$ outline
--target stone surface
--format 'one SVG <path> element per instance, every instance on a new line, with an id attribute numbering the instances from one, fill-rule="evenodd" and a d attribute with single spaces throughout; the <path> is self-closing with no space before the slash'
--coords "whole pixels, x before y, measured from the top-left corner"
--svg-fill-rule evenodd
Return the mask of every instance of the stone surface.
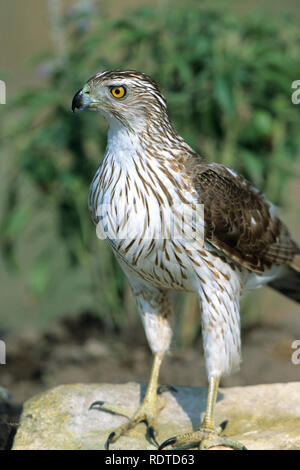
<path id="1" fill-rule="evenodd" d="M 108 401 L 120 406 L 127 407 L 134 411 L 145 391 L 145 386 L 134 383 L 121 385 L 99 384 L 63 385 L 33 397 L 25 403 L 20 426 L 15 437 L 13 449 L 102 449 L 109 433 L 116 427 L 126 422 L 126 418 L 97 410 L 88 410 L 91 403 L 97 400 Z M 220 389 L 216 410 L 216 424 L 228 419 L 228 424 L 224 435 L 240 441 L 249 449 L 300 449 L 300 382 L 294 383 L 263 385 Z M 205 408 L 207 389 L 192 387 L 177 387 L 177 393 L 168 391 L 163 394 L 165 405 L 158 418 L 159 433 L 158 439 L 159 443 L 177 434 L 197 429 L 200 423 L 200 416 Z M 124 450 L 143 449 L 154 450 L 155 448 L 145 437 L 146 427 L 142 422 L 126 436 L 121 437 L 111 448 Z"/>

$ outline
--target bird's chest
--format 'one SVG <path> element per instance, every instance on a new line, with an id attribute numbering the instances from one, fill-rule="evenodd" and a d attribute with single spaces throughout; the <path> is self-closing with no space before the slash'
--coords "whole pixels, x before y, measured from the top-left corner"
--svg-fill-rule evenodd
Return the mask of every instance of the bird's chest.
<path id="1" fill-rule="evenodd" d="M 152 167 L 148 172 L 145 164 L 134 161 L 130 167 L 125 168 L 118 165 L 115 160 L 109 161 L 105 159 L 102 166 L 98 171 L 90 188 L 90 208 L 97 226 L 97 233 L 99 238 L 107 240 L 124 269 L 134 273 L 145 280 L 154 284 L 168 288 L 176 289 L 187 288 L 188 278 L 185 267 L 185 256 L 181 241 L 183 236 L 179 231 L 183 228 L 178 222 L 182 214 L 186 209 L 186 201 L 176 188 L 181 185 L 172 183 L 172 178 L 167 176 L 161 169 Z"/>

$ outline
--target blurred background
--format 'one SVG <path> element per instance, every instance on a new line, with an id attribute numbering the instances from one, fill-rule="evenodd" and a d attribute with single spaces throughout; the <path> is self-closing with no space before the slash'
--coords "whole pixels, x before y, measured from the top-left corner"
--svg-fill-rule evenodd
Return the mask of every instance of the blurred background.
<path id="1" fill-rule="evenodd" d="M 130 291 L 118 266 L 106 244 L 98 240 L 87 209 L 88 188 L 104 152 L 106 141 L 106 123 L 93 113 L 70 113 L 72 96 L 95 72 L 115 68 L 133 68 L 150 74 L 159 84 L 168 101 L 170 116 L 175 127 L 188 143 L 208 159 L 222 163 L 241 172 L 258 187 L 278 206 L 295 239 L 300 241 L 300 106 L 291 104 L 292 82 L 300 79 L 300 4 L 295 0 L 225 1 L 165 1 L 15 0 L 0 0 L 0 79 L 5 81 L 7 90 L 6 105 L 0 105 L 0 228 L 0 284 L 1 306 L 0 338 L 6 340 L 8 364 L 1 366 L 1 385 L 11 393 L 15 402 L 20 403 L 39 391 L 59 383 L 93 381 L 119 382 L 148 379 L 151 359 Z M 299 380 L 300 368 L 291 364 L 292 341 L 300 338 L 300 306 L 265 288 L 248 295 L 242 300 L 242 315 L 244 362 L 240 373 L 223 380 L 223 386 L 232 385 Z M 206 383 L 201 346 L 200 318 L 195 296 L 174 294 L 176 332 L 173 349 L 162 370 L 161 383 L 198 385 Z"/>

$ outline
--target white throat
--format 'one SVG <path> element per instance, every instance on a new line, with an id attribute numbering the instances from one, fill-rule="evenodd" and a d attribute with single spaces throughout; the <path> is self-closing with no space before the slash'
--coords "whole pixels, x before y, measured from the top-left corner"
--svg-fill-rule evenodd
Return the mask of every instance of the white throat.
<path id="1" fill-rule="evenodd" d="M 118 163 L 122 166 L 126 166 L 130 157 L 137 154 L 137 151 L 141 151 L 141 147 L 139 139 L 138 134 L 134 132 L 132 132 L 121 123 L 115 119 L 110 122 L 110 125 L 108 131 L 108 138 L 107 142 L 106 155 L 112 155 L 116 163 Z"/>

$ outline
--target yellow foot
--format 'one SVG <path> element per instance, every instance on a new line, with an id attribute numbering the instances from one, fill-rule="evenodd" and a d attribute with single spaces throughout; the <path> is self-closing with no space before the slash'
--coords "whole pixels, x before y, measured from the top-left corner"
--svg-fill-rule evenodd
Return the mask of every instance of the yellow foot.
<path id="1" fill-rule="evenodd" d="M 164 406 L 164 402 L 161 397 L 155 395 L 155 399 L 147 399 L 146 397 L 133 416 L 130 416 L 130 411 L 125 408 L 116 406 L 107 402 L 99 401 L 94 402 L 90 407 L 90 409 L 94 409 L 98 408 L 101 410 L 126 417 L 129 421 L 127 423 L 117 428 L 109 435 L 104 448 L 109 449 L 110 445 L 118 440 L 120 436 L 125 434 L 141 422 L 145 423 L 147 427 L 147 437 L 154 442 L 157 447 L 160 447 L 156 439 L 157 432 L 155 427 L 156 425 L 156 418 L 158 413 Z M 169 388 L 158 387 L 157 394 L 159 395 Z"/>
<path id="2" fill-rule="evenodd" d="M 213 447 L 221 447 L 219 446 L 229 447 L 235 450 L 247 450 L 245 446 L 237 441 L 225 437 L 219 436 L 224 429 L 227 423 L 228 422 L 224 422 L 216 429 L 202 425 L 198 431 L 184 434 L 170 438 L 162 443 L 157 450 L 161 450 L 170 445 L 173 448 L 189 448 L 196 447 L 201 450 L 205 450 L 209 449 Z"/>

